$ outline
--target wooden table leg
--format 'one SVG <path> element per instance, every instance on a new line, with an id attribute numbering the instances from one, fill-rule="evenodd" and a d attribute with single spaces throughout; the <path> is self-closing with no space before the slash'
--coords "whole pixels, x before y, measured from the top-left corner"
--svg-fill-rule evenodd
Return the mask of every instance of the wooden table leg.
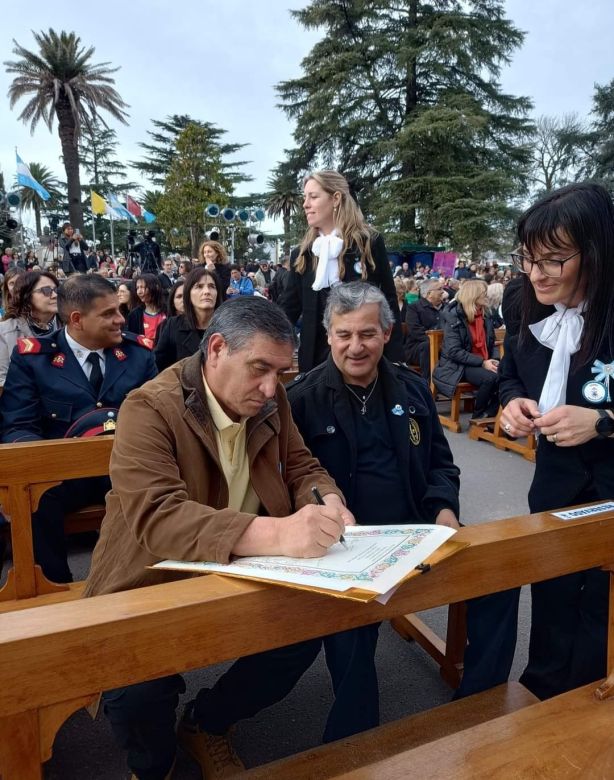
<path id="1" fill-rule="evenodd" d="M 38 723 L 38 715 L 36 711 L 31 710 L 25 712 L 8 716 L 0 719 L 0 732 L 2 736 L 0 740 L 0 773 L 3 780 L 43 780 Z"/>

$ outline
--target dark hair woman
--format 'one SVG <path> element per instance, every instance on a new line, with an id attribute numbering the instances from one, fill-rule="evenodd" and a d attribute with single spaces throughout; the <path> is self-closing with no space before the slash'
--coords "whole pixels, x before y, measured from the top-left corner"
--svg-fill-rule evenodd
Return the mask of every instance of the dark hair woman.
<path id="1" fill-rule="evenodd" d="M 136 296 L 135 286 L 131 281 L 123 279 L 117 286 L 117 293 L 120 311 L 123 317 L 127 320 L 129 313 L 138 306 L 139 300 Z"/>
<path id="2" fill-rule="evenodd" d="M 550 193 L 526 211 L 518 223 L 519 246 L 511 258 L 523 281 L 508 285 L 512 300 L 504 298 L 503 311 L 507 327 L 501 373 L 502 428 L 510 437 L 539 433 L 535 471 L 528 498 L 531 512 L 544 512 L 560 507 L 610 499 L 614 496 L 614 426 L 611 382 L 614 377 L 614 203 L 605 188 L 593 183 L 577 183 Z M 547 698 L 605 676 L 608 608 L 608 572 L 593 569 L 532 585 L 532 613 L 529 659 L 520 681 L 540 698 Z M 469 608 L 470 649 L 464 671 L 474 683 L 463 692 L 467 693 L 504 681 L 509 673 L 516 640 L 519 590 L 512 590 L 486 597 Z M 477 674 L 480 658 L 487 658 L 489 667 L 497 669 L 496 678 Z"/>
<path id="3" fill-rule="evenodd" d="M 184 313 L 184 301 L 183 301 L 185 278 L 181 277 L 174 283 L 169 292 L 169 297 L 167 311 L 169 318 Z"/>
<path id="4" fill-rule="evenodd" d="M 126 328 L 130 332 L 145 336 L 155 343 L 159 327 L 166 317 L 163 287 L 155 274 L 144 273 L 138 277 L 135 284 L 136 294 L 139 302 L 138 306 L 131 311 L 128 317 Z"/>
<path id="5" fill-rule="evenodd" d="M 13 266 L 5 272 L 2 287 L 2 317 L 4 318 L 9 310 L 12 302 L 14 289 L 19 277 L 23 276 L 25 272 L 21 267 Z"/>
<path id="6" fill-rule="evenodd" d="M 443 340 L 439 362 L 433 372 L 433 381 L 438 391 L 447 397 L 452 397 L 458 384 L 462 381 L 468 382 L 478 388 L 475 399 L 474 418 L 496 415 L 499 406 L 498 395 L 498 360 L 494 359 L 495 349 L 495 338 L 493 321 L 488 309 L 487 290 L 486 282 L 478 280 L 467 280 L 460 287 L 454 299 L 446 311 L 443 327 Z"/>
<path id="7" fill-rule="evenodd" d="M 198 349 L 204 333 L 214 312 L 222 303 L 222 291 L 218 276 L 203 266 L 194 269 L 187 275 L 183 289 L 183 297 L 184 313 L 169 318 L 162 328 L 155 350 L 155 356 L 158 370 L 161 371 L 183 358 L 193 355 Z"/>
<path id="8" fill-rule="evenodd" d="M 57 294 L 58 282 L 55 276 L 49 272 L 30 271 L 14 277 L 18 281 L 15 285 L 13 297 L 3 320 L 0 324 L 0 386 L 4 385 L 12 351 L 20 338 L 46 335 L 61 327 L 57 316 Z"/>
<path id="9" fill-rule="evenodd" d="M 201 245 L 199 249 L 199 258 L 203 266 L 211 272 L 215 273 L 219 280 L 221 287 L 224 292 L 222 301 L 227 297 L 225 293 L 229 285 L 230 281 L 230 267 L 226 250 L 219 241 L 205 240 Z"/>
<path id="10" fill-rule="evenodd" d="M 284 292 L 278 302 L 294 324 L 302 317 L 301 339 L 298 357 L 300 371 L 307 371 L 327 358 L 329 350 L 326 333 L 322 325 L 322 318 L 330 287 L 338 283 L 358 280 L 369 281 L 383 291 L 395 316 L 393 335 L 386 347 L 386 356 L 394 360 L 403 360 L 402 339 L 397 298 L 383 238 L 367 225 L 357 204 L 351 195 L 347 180 L 339 172 L 326 170 L 309 174 L 304 181 L 304 207 L 308 228 L 299 249 L 292 253 L 290 275 Z"/>

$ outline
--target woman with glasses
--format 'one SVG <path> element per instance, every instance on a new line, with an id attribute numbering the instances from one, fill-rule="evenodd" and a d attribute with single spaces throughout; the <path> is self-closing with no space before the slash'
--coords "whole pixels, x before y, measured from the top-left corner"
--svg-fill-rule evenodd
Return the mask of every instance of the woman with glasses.
<path id="1" fill-rule="evenodd" d="M 29 271 L 18 276 L 8 308 L 3 320 L 0 324 L 0 388 L 4 385 L 12 352 L 19 338 L 28 337 L 37 337 L 49 334 L 61 327 L 57 315 L 57 291 L 58 283 L 56 277 L 49 272 Z"/>
<path id="2" fill-rule="evenodd" d="M 522 215 L 518 227 L 519 246 L 512 258 L 523 279 L 514 300 L 503 301 L 507 327 L 501 373 L 502 429 L 511 437 L 539 434 L 534 478 L 528 496 L 531 513 L 614 498 L 614 418 L 614 206 L 608 192 L 596 183 L 574 184 L 548 194 Z M 608 614 L 608 573 L 593 569 L 532 585 L 532 616 L 529 657 L 521 682 L 542 700 L 593 681 L 606 674 L 606 630 Z M 519 590 L 514 590 L 470 602 L 468 616 L 469 645 L 461 694 L 468 694 L 506 680 L 514 653 Z"/>

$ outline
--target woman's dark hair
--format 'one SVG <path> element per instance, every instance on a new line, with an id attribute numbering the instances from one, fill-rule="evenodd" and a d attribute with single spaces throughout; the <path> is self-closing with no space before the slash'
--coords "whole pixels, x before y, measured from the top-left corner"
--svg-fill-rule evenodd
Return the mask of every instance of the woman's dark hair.
<path id="1" fill-rule="evenodd" d="M 175 305 L 175 297 L 177 290 L 185 284 L 185 278 L 180 278 L 172 286 L 169 291 L 169 296 L 168 300 L 167 313 L 169 317 L 173 316 L 177 316 L 178 312 Z"/>
<path id="2" fill-rule="evenodd" d="M 184 314 L 191 328 L 198 329 L 198 321 L 194 307 L 191 301 L 191 292 L 196 283 L 206 276 L 210 278 L 214 281 L 217 293 L 214 309 L 215 311 L 223 302 L 223 291 L 217 275 L 211 272 L 204 267 L 200 266 L 195 268 L 187 275 L 185 279 L 183 295 L 184 295 Z"/>
<path id="3" fill-rule="evenodd" d="M 605 188 L 596 183 L 585 182 L 570 185 L 549 193 L 528 209 L 519 220 L 517 232 L 520 243 L 531 256 L 539 249 L 557 250 L 571 241 L 581 251 L 580 270 L 574 291 L 585 284 L 584 330 L 580 347 L 572 362 L 577 366 L 584 365 L 597 357 L 606 339 L 612 340 L 614 329 L 614 205 L 611 197 Z M 526 335 L 529 324 L 536 320 L 539 305 L 528 275 L 523 275 L 522 333 Z M 608 348 L 611 354 L 614 345 L 609 343 Z"/>
<path id="4" fill-rule="evenodd" d="M 34 288 L 41 278 L 48 279 L 57 287 L 59 287 L 58 281 L 54 274 L 47 270 L 43 271 L 28 271 L 22 274 L 15 285 L 13 297 L 5 315 L 5 319 L 9 319 L 30 316 L 32 309 L 32 296 Z"/>
<path id="5" fill-rule="evenodd" d="M 25 275 L 25 270 L 18 266 L 13 266 L 6 271 L 2 285 L 2 306 L 5 313 L 3 319 L 10 319 L 17 316 L 11 313 L 13 304 L 13 296 L 9 291 L 9 282 L 12 278 Z"/>
<path id="6" fill-rule="evenodd" d="M 158 312 L 162 312 L 165 308 L 164 303 L 164 291 L 160 281 L 156 275 L 147 273 L 139 275 L 135 283 L 137 286 L 139 281 L 143 281 L 146 289 L 149 293 L 150 297 L 150 301 L 149 305 L 157 310 Z M 145 304 L 139 299 L 139 305 L 143 308 L 145 308 Z"/>
<path id="7" fill-rule="evenodd" d="M 117 286 L 117 290 L 119 291 L 119 287 L 124 286 L 127 288 L 130 294 L 130 300 L 128 304 L 120 304 L 119 308 L 122 315 L 125 319 L 131 311 L 139 306 L 140 302 L 136 294 L 134 283 L 130 279 L 121 278 Z"/>
<path id="8" fill-rule="evenodd" d="M 190 272 L 193 268 L 193 266 L 192 262 L 188 259 L 184 259 L 179 262 L 178 267 L 179 267 L 183 265 L 185 268 L 187 273 L 186 274 Z"/>

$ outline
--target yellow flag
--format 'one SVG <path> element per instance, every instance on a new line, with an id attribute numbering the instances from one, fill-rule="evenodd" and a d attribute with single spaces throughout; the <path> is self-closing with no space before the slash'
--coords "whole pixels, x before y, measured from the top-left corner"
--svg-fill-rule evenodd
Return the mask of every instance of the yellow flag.
<path id="1" fill-rule="evenodd" d="M 94 214 L 106 214 L 108 209 L 107 204 L 104 198 L 95 192 L 91 190 L 91 209 Z"/>

